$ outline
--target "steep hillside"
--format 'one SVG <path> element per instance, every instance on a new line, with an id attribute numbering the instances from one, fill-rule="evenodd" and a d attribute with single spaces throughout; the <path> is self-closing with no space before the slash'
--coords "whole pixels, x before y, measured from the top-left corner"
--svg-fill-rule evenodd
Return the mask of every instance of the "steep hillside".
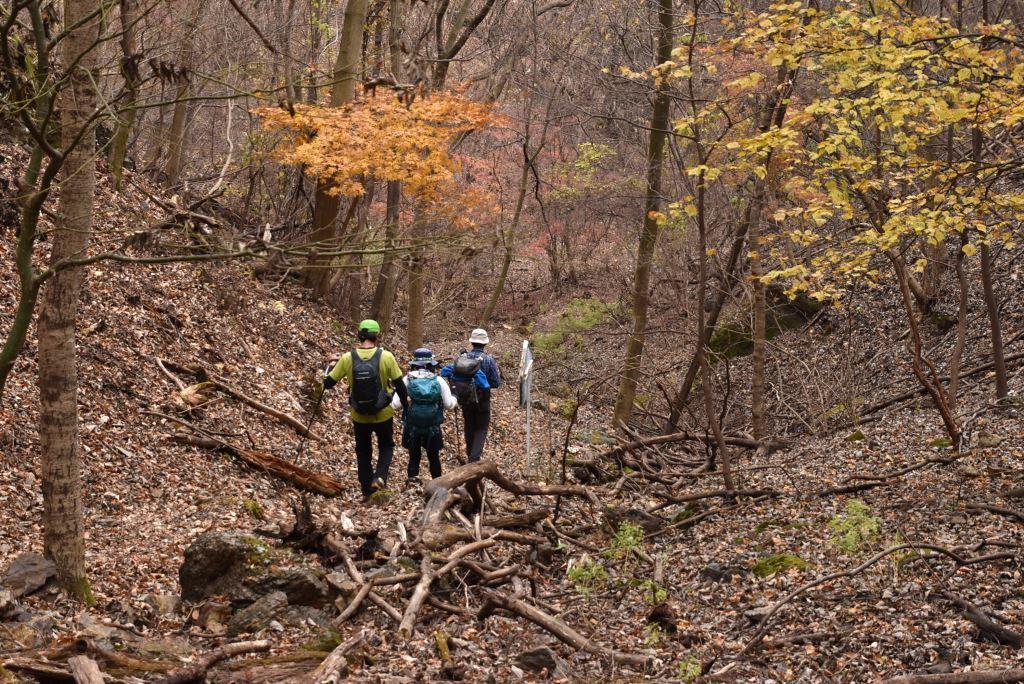
<path id="1" fill-rule="evenodd" d="M 372 605 L 335 627 L 338 607 L 287 612 L 258 630 L 279 658 L 236 662 L 212 675 L 214 681 L 278 681 L 312 669 L 336 643 L 364 634 L 365 642 L 349 666 L 352 678 L 505 680 L 541 674 L 546 663 L 566 679 L 640 679 L 641 669 L 558 642 L 547 630 L 518 617 L 477 619 L 488 584 L 505 587 L 598 645 L 646 658 L 649 677 L 693 681 L 703 668 L 731 681 L 863 681 L 909 671 L 1008 668 L 1020 663 L 1019 651 L 963 617 L 963 601 L 980 607 L 1014 634 L 1024 623 L 1024 596 L 1019 592 L 1021 536 L 1018 487 L 1024 470 L 1024 438 L 1016 407 L 989 412 L 985 387 L 972 389 L 963 407 L 976 435 L 970 449 L 958 455 L 945 446 L 933 411 L 920 401 L 874 415 L 874 422 L 808 438 L 790 427 L 788 447 L 735 451 L 739 499 L 723 500 L 716 473 L 699 470 L 706 454 L 699 439 L 618 449 L 606 430 L 608 385 L 589 391 L 569 428 L 581 376 L 614 377 L 614 356 L 600 351 L 617 324 L 613 312 L 541 353 L 541 389 L 550 391 L 533 412 L 534 463 L 525 459 L 522 417 L 512 383 L 498 393 L 488 454 L 511 480 L 559 482 L 563 455 L 573 481 L 589 484 L 596 499 L 563 498 L 557 526 L 536 522 L 491 549 L 487 568 L 517 568 L 502 579 L 478 583 L 466 576 L 434 585 L 441 598 L 422 610 L 416 635 L 403 639 L 390 618 Z M 287 548 L 267 536 L 289 528 L 300 492 L 232 456 L 173 443 L 182 421 L 236 446 L 266 452 L 352 485 L 339 497 L 309 496 L 316 521 L 339 534 L 348 526 L 380 533 L 343 541 L 363 572 L 399 567 L 415 571 L 416 562 L 397 553 L 406 530 L 416 528 L 424 507 L 421 489 L 404 486 L 405 451 L 398 449 L 392 471 L 393 493 L 366 506 L 360 501 L 344 395 L 329 393 L 303 451 L 296 430 L 228 395 L 200 388 L 176 366 L 200 364 L 246 395 L 303 421 L 310 413 L 312 383 L 328 359 L 352 342 L 333 312 L 290 281 L 259 281 L 245 262 L 153 266 L 101 264 L 91 267 L 79 333 L 83 465 L 89 570 L 97 605 L 83 609 L 47 588 L 26 598 L 24 620 L 0 632 L 0 648 L 19 657 L 63 661 L 72 636 L 113 671 L 147 680 L 139 660 L 166 670 L 210 649 L 224 637 L 216 599 L 177 605 L 180 567 L 187 547 L 206 532 L 262 530 L 259 560 L 269 568 L 302 567 L 345 573 L 340 557 Z M 30 340 L 0 407 L 0 567 L 41 544 L 34 345 Z M 796 400 L 794 415 L 823 412 L 854 391 L 867 404 L 897 391 L 877 368 L 903 369 L 899 342 L 877 347 L 853 386 L 839 387 L 825 369 L 805 390 L 828 385 L 831 395 Z M 159 220 L 161 211 L 140 194 L 114 195 L 103 185 L 104 220 L 111 235 Z M 554 505 L 553 497 L 514 496 L 491 486 L 484 521 Z M 797 374 L 808 368 L 803 331 L 779 338 L 780 372 Z M 499 325 L 494 346 L 507 374 L 513 374 L 521 338 Z M 17 291 L 13 272 L 0 276 L 0 327 L 9 323 Z M 878 561 L 849 577 L 836 576 L 806 590 L 766 618 L 774 602 L 812 581 L 854 568 L 874 557 Z M 436 353 L 449 357 L 464 345 L 462 322 L 451 322 L 446 337 L 433 341 Z M 856 329 L 859 336 L 898 339 L 896 318 L 883 329 Z M 458 440 L 450 417 L 445 469 L 453 471 Z M 398 583 L 379 592 L 401 608 L 409 595 Z M 874 305 L 864 304 L 829 316 L 866 317 Z M 11 239 L 0 240 L 0 263 L 9 270 Z M 558 333 L 558 320 L 542 319 L 534 332 Z M 520 654 L 535 647 L 554 649 L 524 660 Z M 115 646 L 136 659 L 116 661 Z M 753 656 L 732 662 L 744 648 Z"/>

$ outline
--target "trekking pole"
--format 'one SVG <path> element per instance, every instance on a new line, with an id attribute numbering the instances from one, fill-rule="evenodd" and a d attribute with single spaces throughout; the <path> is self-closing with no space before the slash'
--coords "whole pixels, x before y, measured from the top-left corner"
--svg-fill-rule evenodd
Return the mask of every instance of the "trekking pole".
<path id="1" fill-rule="evenodd" d="M 455 411 L 456 415 L 456 425 L 458 449 L 456 455 L 457 460 L 461 466 L 467 463 L 466 456 L 463 450 L 463 432 L 461 426 L 461 406 L 457 406 Z"/>

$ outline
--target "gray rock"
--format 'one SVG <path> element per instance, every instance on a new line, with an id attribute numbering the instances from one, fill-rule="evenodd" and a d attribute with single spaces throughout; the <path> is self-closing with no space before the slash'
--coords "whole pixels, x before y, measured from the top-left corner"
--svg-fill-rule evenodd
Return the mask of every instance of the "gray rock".
<path id="1" fill-rule="evenodd" d="M 273 591 L 259 599 L 247 607 L 239 611 L 232 617 L 227 626 L 227 635 L 232 636 L 237 636 L 241 634 L 257 632 L 268 627 L 271 621 L 279 615 L 288 605 L 288 599 L 286 593 L 279 591 Z"/>
<path id="2" fill-rule="evenodd" d="M 163 616 L 175 614 L 180 606 L 181 600 L 177 596 L 170 594 L 147 594 L 143 596 L 143 602 L 152 608 L 154 614 L 158 616 Z"/>
<path id="3" fill-rule="evenodd" d="M 9 620 L 21 612 L 21 606 L 14 598 L 13 593 L 8 589 L 0 589 L 0 621 Z"/>
<path id="4" fill-rule="evenodd" d="M 294 627 L 313 627 L 325 631 L 333 631 L 335 627 L 330 617 L 325 611 L 308 606 L 290 606 L 280 614 L 279 619 L 286 625 Z"/>
<path id="5" fill-rule="evenodd" d="M 515 660 L 516 664 L 524 670 L 534 673 L 547 672 L 548 677 L 569 678 L 568 663 L 549 647 L 539 647 L 519 654 Z"/>
<path id="6" fill-rule="evenodd" d="M 242 602 L 254 600 L 255 594 L 242 583 L 251 574 L 254 557 L 259 555 L 261 542 L 252 537 L 234 532 L 206 532 L 198 538 L 185 550 L 184 561 L 179 570 L 179 581 L 182 592 L 182 599 L 186 601 L 198 601 L 213 595 L 223 595 L 234 601 Z"/>
<path id="7" fill-rule="evenodd" d="M 31 593 L 43 587 L 49 579 L 57 575 L 54 563 L 40 554 L 30 552 L 19 555 L 11 564 L 0 579 L 0 586 L 10 590 L 12 598 L 18 598 Z"/>
<path id="8" fill-rule="evenodd" d="M 725 565 L 712 562 L 706 565 L 700 572 L 701 576 L 713 582 L 730 582 L 734 576 L 740 576 L 748 572 L 742 567 Z"/>
<path id="9" fill-rule="evenodd" d="M 263 595 L 275 591 L 280 591 L 286 594 L 290 604 L 308 606 L 319 608 L 324 606 L 328 603 L 330 598 L 327 584 L 318 573 L 309 568 L 298 567 L 282 569 L 261 577 L 251 586 L 256 594 Z"/>

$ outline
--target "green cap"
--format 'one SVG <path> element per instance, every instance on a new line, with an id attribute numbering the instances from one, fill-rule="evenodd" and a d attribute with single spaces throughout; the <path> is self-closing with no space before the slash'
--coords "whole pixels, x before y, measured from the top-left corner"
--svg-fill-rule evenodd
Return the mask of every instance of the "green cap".
<path id="1" fill-rule="evenodd" d="M 380 334 L 380 326 L 375 320 L 367 319 L 362 321 L 359 325 L 359 330 L 374 334 Z"/>

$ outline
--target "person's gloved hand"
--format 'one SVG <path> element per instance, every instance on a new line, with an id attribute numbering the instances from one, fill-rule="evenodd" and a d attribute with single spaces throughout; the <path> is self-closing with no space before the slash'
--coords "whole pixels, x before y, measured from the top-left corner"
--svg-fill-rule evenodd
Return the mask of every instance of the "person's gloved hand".
<path id="1" fill-rule="evenodd" d="M 322 389 L 321 391 L 330 389 L 338 383 L 328 374 L 326 374 L 323 379 L 322 384 Z"/>

